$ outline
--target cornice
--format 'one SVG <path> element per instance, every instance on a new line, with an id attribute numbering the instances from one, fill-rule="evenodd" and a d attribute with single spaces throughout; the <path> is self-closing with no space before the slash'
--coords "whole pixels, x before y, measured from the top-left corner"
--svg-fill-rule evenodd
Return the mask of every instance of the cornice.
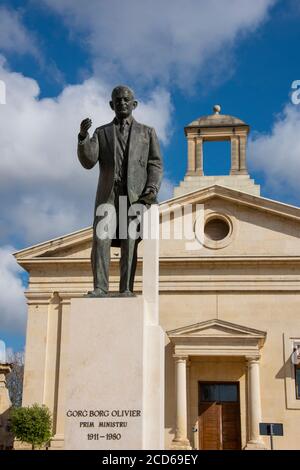
<path id="1" fill-rule="evenodd" d="M 253 256 L 250 255 L 246 256 L 198 256 L 188 257 L 184 256 L 180 257 L 160 257 L 159 260 L 160 266 L 171 264 L 199 264 L 204 265 L 211 264 L 218 265 L 222 264 L 243 265 L 267 264 L 274 265 L 285 264 L 296 265 L 300 265 L 300 256 Z M 51 264 L 90 265 L 90 258 L 45 257 L 37 258 L 33 257 L 33 258 L 20 259 L 19 264 L 24 267 L 47 265 Z M 119 257 L 113 257 L 111 260 L 112 264 L 119 263 Z M 138 257 L 138 263 L 142 263 L 142 258 Z"/>

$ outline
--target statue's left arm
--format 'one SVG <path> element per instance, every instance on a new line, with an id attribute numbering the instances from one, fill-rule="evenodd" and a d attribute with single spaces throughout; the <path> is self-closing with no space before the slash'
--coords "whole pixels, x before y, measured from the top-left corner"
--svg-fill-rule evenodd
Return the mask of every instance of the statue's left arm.
<path id="1" fill-rule="evenodd" d="M 163 172 L 163 166 L 159 143 L 155 130 L 151 128 L 150 133 L 150 138 L 149 153 L 147 167 L 147 182 L 145 188 L 145 193 L 152 191 L 154 192 L 156 196 L 160 188 Z"/>

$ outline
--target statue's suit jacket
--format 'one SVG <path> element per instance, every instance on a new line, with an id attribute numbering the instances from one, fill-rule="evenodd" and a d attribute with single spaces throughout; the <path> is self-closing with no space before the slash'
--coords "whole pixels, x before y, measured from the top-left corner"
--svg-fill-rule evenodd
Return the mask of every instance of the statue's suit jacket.
<path id="1" fill-rule="evenodd" d="M 156 195 L 161 184 L 162 174 L 162 160 L 158 140 L 154 129 L 145 125 L 139 123 L 133 119 L 129 139 L 129 143 L 127 173 L 127 191 L 130 204 L 137 202 L 145 190 L 149 188 L 154 189 Z M 84 168 L 90 169 L 98 162 L 100 166 L 100 174 L 99 178 L 95 204 L 95 211 L 100 204 L 106 203 L 110 195 L 114 182 L 116 144 L 115 126 L 112 122 L 96 129 L 91 139 L 88 134 L 84 140 L 78 142 L 78 157 Z M 152 202 L 157 202 L 156 199 Z"/>

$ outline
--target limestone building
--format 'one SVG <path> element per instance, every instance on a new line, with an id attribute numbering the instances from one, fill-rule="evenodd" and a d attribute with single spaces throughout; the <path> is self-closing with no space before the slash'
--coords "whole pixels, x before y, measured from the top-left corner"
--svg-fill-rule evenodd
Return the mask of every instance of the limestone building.
<path id="1" fill-rule="evenodd" d="M 275 449 L 300 449 L 300 370 L 298 352 L 300 341 L 300 208 L 261 197 L 259 187 L 249 176 L 246 163 L 246 146 L 249 126 L 239 119 L 221 113 L 217 105 L 213 114 L 195 120 L 185 128 L 188 151 L 188 163 L 185 178 L 174 191 L 174 198 L 160 204 L 162 231 L 170 213 L 171 232 L 176 233 L 181 210 L 188 206 L 192 207 L 193 228 L 199 216 L 204 220 L 204 239 L 197 243 L 174 235 L 172 239 L 160 238 L 160 322 L 166 333 L 165 360 L 166 375 L 165 392 L 165 448 L 228 449 L 269 448 L 269 439 L 259 434 L 259 422 L 282 423 L 284 435 L 273 439 Z M 62 449 L 64 436 L 65 392 L 65 372 L 69 332 L 70 298 L 82 296 L 92 285 L 90 258 L 92 229 L 87 228 L 17 252 L 16 259 L 30 274 L 29 285 L 26 295 L 28 302 L 28 316 L 23 404 L 46 403 L 54 414 L 54 437 L 50 447 Z M 203 171 L 203 142 L 229 140 L 231 145 L 231 172 L 225 176 L 204 176 Z M 117 290 L 119 253 L 112 248 L 111 290 Z M 141 292 L 141 263 L 139 262 L 135 290 Z"/>
<path id="2" fill-rule="evenodd" d="M 4 362 L 0 362 L 0 450 L 8 450 L 13 448 L 13 436 L 10 430 L 10 426 L 9 417 L 11 406 L 12 406 L 7 385 L 7 375 L 12 371 L 12 365 L 8 363 Z"/>

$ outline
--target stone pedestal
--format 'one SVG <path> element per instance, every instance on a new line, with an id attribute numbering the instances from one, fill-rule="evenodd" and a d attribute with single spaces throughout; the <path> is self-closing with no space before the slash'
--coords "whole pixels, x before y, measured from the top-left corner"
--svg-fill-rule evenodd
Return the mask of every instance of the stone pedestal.
<path id="1" fill-rule="evenodd" d="M 160 326 L 146 325 L 144 302 L 143 296 L 135 298 L 72 299 L 70 324 L 69 365 L 66 379 L 67 385 L 65 429 L 65 449 L 163 449 L 163 358 L 164 336 Z"/>
<path id="2" fill-rule="evenodd" d="M 145 216 L 143 258 L 143 295 L 138 297 L 78 298 L 71 300 L 71 305 L 69 329 L 68 362 L 66 377 L 65 440 L 65 449 L 164 449 L 164 333 L 159 324 L 158 295 L 158 207 L 152 207 Z"/>

